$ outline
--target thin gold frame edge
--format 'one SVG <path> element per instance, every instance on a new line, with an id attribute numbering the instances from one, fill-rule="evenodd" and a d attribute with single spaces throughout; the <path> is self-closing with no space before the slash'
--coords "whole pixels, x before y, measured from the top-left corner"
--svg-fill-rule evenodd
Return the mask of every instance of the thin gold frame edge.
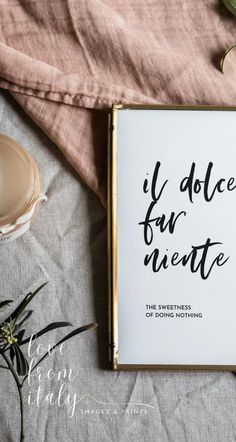
<path id="1" fill-rule="evenodd" d="M 130 109 L 157 110 L 205 110 L 236 111 L 236 106 L 206 105 L 195 105 L 189 104 L 179 105 L 159 104 L 155 105 L 145 104 L 124 104 L 118 103 L 112 105 L 110 117 L 109 130 L 110 135 L 108 145 L 109 154 L 108 157 L 108 175 L 111 179 L 110 183 L 111 187 L 108 191 L 109 198 L 108 201 L 108 215 L 110 222 L 111 231 L 109 235 L 109 256 L 112 249 L 112 256 L 110 257 L 109 276 L 113 281 L 113 286 L 109 286 L 109 300 L 111 307 L 109 312 L 111 328 L 111 339 L 108 345 L 112 345 L 112 366 L 113 370 L 122 370 L 126 371 L 141 370 L 179 370 L 183 371 L 187 370 L 228 371 L 236 371 L 236 365 L 187 365 L 165 364 L 119 364 L 118 359 L 118 301 L 117 284 L 114 288 L 114 274 L 117 282 L 117 267 L 114 269 L 114 255 L 117 254 L 117 241 L 113 245 L 113 229 L 117 230 L 117 195 L 116 176 L 114 180 L 114 159 L 117 154 L 117 111 L 124 109 L 126 110 Z M 117 174 L 116 167 L 115 163 L 115 171 Z M 116 266 L 117 263 L 115 258 Z"/>
<path id="2" fill-rule="evenodd" d="M 112 111 L 120 110 L 124 109 L 127 110 L 131 109 L 136 110 L 134 109 L 140 110 L 138 109 L 149 110 L 202 110 L 207 110 L 236 111 L 236 105 L 232 106 L 226 105 L 227 106 L 221 105 L 205 105 L 183 104 L 140 104 L 128 103 L 124 104 L 118 103 L 112 105 Z"/>
<path id="3" fill-rule="evenodd" d="M 125 370 L 123 371 L 130 370 L 166 370 L 179 371 L 177 370 L 184 371 L 196 370 L 203 371 L 201 370 L 214 371 L 219 371 L 217 370 L 226 371 L 236 371 L 236 365 L 197 365 L 189 365 L 155 364 L 119 364 L 119 362 L 116 366 L 116 370 Z"/>
<path id="4" fill-rule="evenodd" d="M 110 114 L 109 119 L 108 161 L 108 237 L 108 241 L 109 273 L 109 340 L 110 352 L 112 367 L 115 371 L 117 369 L 118 357 L 118 314 L 117 307 L 118 309 L 117 292 L 117 206 L 117 202 L 116 187 L 117 189 L 116 177 L 117 173 L 116 168 L 116 155 L 117 151 L 116 146 L 116 125 L 117 109 L 121 107 L 114 105 Z"/>

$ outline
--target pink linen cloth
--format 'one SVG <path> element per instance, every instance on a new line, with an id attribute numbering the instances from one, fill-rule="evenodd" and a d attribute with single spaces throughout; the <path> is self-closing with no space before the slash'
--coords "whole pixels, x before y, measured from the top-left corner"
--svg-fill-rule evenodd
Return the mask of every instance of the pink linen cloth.
<path id="1" fill-rule="evenodd" d="M 226 61 L 226 74 L 222 75 L 218 68 L 219 58 L 228 47 L 236 42 L 236 18 L 227 11 L 221 1 L 212 0 L 9 0 L 0 0 L 0 87 L 9 90 L 25 111 L 59 147 L 66 157 L 90 188 L 105 202 L 107 112 L 113 103 L 178 103 L 236 105 L 236 69 Z"/>

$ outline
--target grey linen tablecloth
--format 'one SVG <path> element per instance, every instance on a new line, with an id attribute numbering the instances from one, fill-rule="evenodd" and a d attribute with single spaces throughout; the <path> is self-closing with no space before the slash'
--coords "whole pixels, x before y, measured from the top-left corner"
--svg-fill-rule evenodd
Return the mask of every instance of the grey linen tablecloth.
<path id="1" fill-rule="evenodd" d="M 35 311 L 27 327 L 28 334 L 38 330 L 54 320 L 70 320 L 76 327 L 96 320 L 100 327 L 78 336 L 67 342 L 63 356 L 57 353 L 45 360 L 40 366 L 42 379 L 33 378 L 33 385 L 25 387 L 26 442 L 155 442 L 232 442 L 236 440 L 236 378 L 231 372 L 113 372 L 107 368 L 107 281 L 106 242 L 106 214 L 98 200 L 81 182 L 54 145 L 46 137 L 25 115 L 7 94 L 0 94 L 0 131 L 16 139 L 30 151 L 40 167 L 44 189 L 49 201 L 39 206 L 30 231 L 16 241 L 0 246 L 0 269 L 1 299 L 13 299 L 17 302 L 28 291 L 34 289 L 46 280 L 51 281 L 31 304 Z M 0 370 L 0 442 L 19 441 L 19 415 L 17 391 L 8 371 Z M 77 401 L 74 411 L 65 404 L 50 405 L 45 399 L 50 392 L 56 401 L 63 381 L 66 385 L 66 393 Z M 53 343 L 71 329 L 61 329 L 44 336 L 40 341 L 46 345 Z M 56 373 L 65 368 L 73 370 L 72 380 L 56 378 Z M 34 399 L 40 385 L 41 402 L 27 405 L 29 391 Z M 46 376 L 51 367 L 55 373 L 54 380 L 49 380 Z M 161 335 L 159 339 L 162 346 Z"/>

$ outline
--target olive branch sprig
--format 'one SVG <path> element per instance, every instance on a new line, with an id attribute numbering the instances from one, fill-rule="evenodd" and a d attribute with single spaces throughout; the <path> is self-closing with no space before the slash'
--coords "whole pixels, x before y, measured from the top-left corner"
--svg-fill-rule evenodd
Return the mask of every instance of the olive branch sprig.
<path id="1" fill-rule="evenodd" d="M 24 442 L 25 438 L 24 429 L 24 405 L 22 391 L 23 386 L 28 376 L 29 368 L 29 364 L 21 347 L 29 343 L 33 335 L 33 341 L 52 330 L 73 325 L 69 322 L 62 321 L 58 322 L 52 322 L 41 330 L 25 338 L 25 328 L 23 327 L 33 314 L 33 310 L 26 311 L 26 309 L 33 299 L 45 286 L 49 282 L 46 282 L 39 287 L 33 292 L 27 294 L 11 314 L 6 317 L 4 321 L 0 322 L 0 355 L 5 363 L 5 365 L 0 365 L 0 368 L 9 370 L 14 378 L 19 395 L 21 427 L 20 436 L 20 442 Z M 47 351 L 31 369 L 31 371 L 35 370 L 40 363 L 57 347 L 61 345 L 64 342 L 84 331 L 97 327 L 97 323 L 90 323 L 90 324 L 74 329 L 73 331 L 62 338 L 50 348 L 50 353 Z M 0 310 L 10 305 L 13 301 L 11 300 L 0 301 Z"/>

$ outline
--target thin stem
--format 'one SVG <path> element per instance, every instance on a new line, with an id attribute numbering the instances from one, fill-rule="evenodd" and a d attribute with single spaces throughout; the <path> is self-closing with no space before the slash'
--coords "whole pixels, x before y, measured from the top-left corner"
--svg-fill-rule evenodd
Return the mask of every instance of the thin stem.
<path id="1" fill-rule="evenodd" d="M 18 377 L 13 365 L 11 363 L 9 359 L 5 354 L 1 352 L 1 354 L 9 368 L 14 378 L 16 383 L 19 396 L 20 406 L 21 425 L 20 442 L 24 442 L 25 438 L 24 433 L 24 411 L 23 404 L 22 389 L 22 385 L 21 385 Z"/>
<path id="2" fill-rule="evenodd" d="M 21 419 L 21 427 L 20 442 L 24 442 L 25 438 L 24 431 L 24 413 L 23 402 L 22 391 L 21 387 L 18 389 L 20 402 Z"/>

